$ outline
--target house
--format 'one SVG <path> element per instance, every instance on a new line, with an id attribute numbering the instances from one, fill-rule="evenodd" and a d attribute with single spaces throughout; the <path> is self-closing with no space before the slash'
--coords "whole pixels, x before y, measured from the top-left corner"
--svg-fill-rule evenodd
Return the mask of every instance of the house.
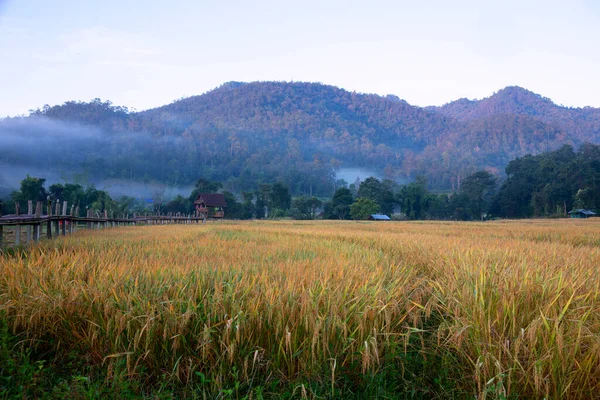
<path id="1" fill-rule="evenodd" d="M 567 214 L 569 214 L 571 218 L 586 218 L 593 217 L 597 215 L 596 213 L 590 210 L 584 209 L 574 209 Z"/>
<path id="2" fill-rule="evenodd" d="M 196 198 L 194 202 L 197 214 L 206 218 L 224 218 L 224 212 L 223 208 L 228 206 L 223 193 L 199 193 Z"/>
<path id="3" fill-rule="evenodd" d="M 391 219 L 389 216 L 380 214 L 371 214 L 368 219 L 368 220 L 381 221 L 390 221 Z"/>

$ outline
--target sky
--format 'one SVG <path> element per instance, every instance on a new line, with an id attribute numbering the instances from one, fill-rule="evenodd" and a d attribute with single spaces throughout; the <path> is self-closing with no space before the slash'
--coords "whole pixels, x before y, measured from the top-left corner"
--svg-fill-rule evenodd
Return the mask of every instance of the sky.
<path id="1" fill-rule="evenodd" d="M 295 1 L 115 0 L 0 0 L 0 117 L 28 114 L 28 110 L 72 100 L 87 101 L 97 97 L 138 111 L 159 106 L 180 98 L 204 93 L 228 81 L 305 81 L 326 83 L 361 93 L 394 94 L 414 105 L 440 105 L 463 97 L 474 99 L 486 97 L 509 85 L 522 86 L 566 106 L 600 106 L 600 50 L 600 0 L 456 0 L 396 1 L 312 0 Z"/>

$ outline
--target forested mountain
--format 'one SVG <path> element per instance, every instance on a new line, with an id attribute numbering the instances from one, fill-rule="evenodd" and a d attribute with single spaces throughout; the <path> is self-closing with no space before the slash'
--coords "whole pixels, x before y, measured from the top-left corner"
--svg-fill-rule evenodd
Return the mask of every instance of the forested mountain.
<path id="1" fill-rule="evenodd" d="M 600 134 L 600 109 L 591 107 L 579 108 L 570 108 L 556 105 L 549 99 L 517 86 L 510 86 L 499 91 L 490 97 L 480 100 L 460 99 L 440 107 L 427 107 L 427 109 L 460 121 L 469 121 L 501 115 L 518 115 L 529 116 L 546 123 L 559 127 L 565 131 L 571 140 L 582 143 L 588 141 L 592 137 L 597 139 Z"/>
<path id="2" fill-rule="evenodd" d="M 75 175 L 88 182 L 123 181 L 151 182 L 171 186 L 190 186 L 200 177 L 224 183 L 226 189 L 237 192 L 257 187 L 259 183 L 280 181 L 289 186 L 291 193 L 330 196 L 336 187 L 335 173 L 344 168 L 367 168 L 386 178 L 406 183 L 418 175 L 425 175 L 431 188 L 441 190 L 457 189 L 464 177 L 477 170 L 486 169 L 500 175 L 510 160 L 527 154 L 556 149 L 565 144 L 579 145 L 584 142 L 600 143 L 600 110 L 591 108 L 571 109 L 557 106 L 547 99 L 519 88 L 507 88 L 482 101 L 459 100 L 442 107 L 421 108 L 412 106 L 398 97 L 356 93 L 317 83 L 256 82 L 244 83 L 230 82 L 202 95 L 186 98 L 165 106 L 141 112 L 132 112 L 97 99 L 89 103 L 75 102 L 35 110 L 28 117 L 8 118 L 0 121 L 0 187 L 14 175 L 15 180 L 42 171 L 49 181 L 62 176 L 73 180 Z"/>

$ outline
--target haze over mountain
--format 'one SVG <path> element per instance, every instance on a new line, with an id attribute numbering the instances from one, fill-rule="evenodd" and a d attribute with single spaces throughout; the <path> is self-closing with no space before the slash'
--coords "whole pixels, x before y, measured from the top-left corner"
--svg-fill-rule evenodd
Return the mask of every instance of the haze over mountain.
<path id="1" fill-rule="evenodd" d="M 463 177 L 482 167 L 500 175 L 509 161 L 520 156 L 554 149 L 566 144 L 579 145 L 585 142 L 600 143 L 600 109 L 562 107 L 541 96 L 518 87 L 508 87 L 483 100 L 461 99 L 440 107 L 415 108 L 395 95 L 384 96 L 357 93 L 318 83 L 288 82 L 230 82 L 204 94 L 179 100 L 161 107 L 141 112 L 132 112 L 97 99 L 91 102 L 70 102 L 34 111 L 28 117 L 6 118 L 0 122 L 0 186 L 14 186 L 26 173 L 43 175 L 50 180 L 77 179 L 104 185 L 109 181 L 113 188 L 134 182 L 187 188 L 199 177 L 225 182 L 226 188 L 238 192 L 255 188 L 262 182 L 283 181 L 296 194 L 330 195 L 334 189 L 336 172 L 368 170 L 384 178 L 405 182 L 421 174 L 426 176 L 432 189 L 455 190 Z"/>

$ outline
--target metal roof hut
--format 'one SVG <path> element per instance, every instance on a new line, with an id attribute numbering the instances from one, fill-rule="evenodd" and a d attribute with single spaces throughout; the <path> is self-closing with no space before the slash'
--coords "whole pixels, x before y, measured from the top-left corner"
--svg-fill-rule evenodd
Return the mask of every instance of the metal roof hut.
<path id="1" fill-rule="evenodd" d="M 585 218 L 594 217 L 598 214 L 590 210 L 584 209 L 574 209 L 567 214 L 569 214 L 571 218 Z"/>
<path id="2" fill-rule="evenodd" d="M 227 203 L 223 194 L 221 193 L 199 193 L 196 198 L 194 202 L 196 209 L 197 214 L 206 218 L 224 218 L 224 207 L 227 207 Z"/>
<path id="3" fill-rule="evenodd" d="M 381 214 L 371 214 L 368 219 L 370 220 L 379 221 L 390 221 L 391 219 L 389 216 Z"/>

